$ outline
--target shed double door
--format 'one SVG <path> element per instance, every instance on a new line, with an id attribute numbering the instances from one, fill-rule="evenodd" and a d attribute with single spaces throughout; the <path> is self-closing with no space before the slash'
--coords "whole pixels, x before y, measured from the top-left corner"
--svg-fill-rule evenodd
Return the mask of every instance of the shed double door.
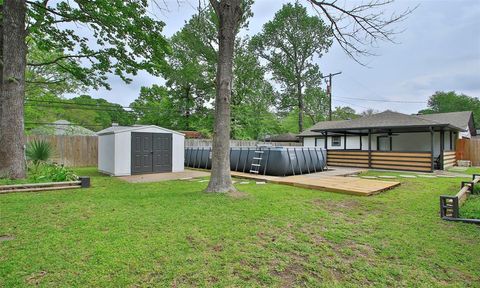
<path id="1" fill-rule="evenodd" d="M 165 172 L 172 172 L 172 134 L 164 133 L 152 133 L 132 132 L 131 152 L 131 173 L 134 174 L 150 173 Z"/>

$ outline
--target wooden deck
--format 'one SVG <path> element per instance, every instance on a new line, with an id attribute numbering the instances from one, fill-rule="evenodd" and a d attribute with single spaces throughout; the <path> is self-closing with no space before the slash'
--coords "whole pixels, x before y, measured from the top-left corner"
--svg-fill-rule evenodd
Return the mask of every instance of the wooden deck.
<path id="1" fill-rule="evenodd" d="M 324 176 L 314 177 L 310 174 L 306 175 L 291 176 L 283 177 L 258 175 L 231 171 L 232 176 L 242 178 L 251 179 L 273 183 L 305 188 L 320 190 L 324 191 L 341 193 L 346 194 L 364 196 L 370 196 L 395 187 L 401 184 L 400 182 L 377 180 L 365 179 L 352 177 L 334 176 Z"/>

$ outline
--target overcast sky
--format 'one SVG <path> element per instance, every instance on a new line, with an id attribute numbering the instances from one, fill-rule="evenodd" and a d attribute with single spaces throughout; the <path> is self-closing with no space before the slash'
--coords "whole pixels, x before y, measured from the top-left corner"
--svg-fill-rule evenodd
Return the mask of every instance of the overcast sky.
<path id="1" fill-rule="evenodd" d="M 417 1 L 397 0 L 391 6 L 392 11 L 400 11 L 420 4 L 407 20 L 396 27 L 407 30 L 395 37 L 399 44 L 383 43 L 374 52 L 380 56 L 361 59 L 370 67 L 361 66 L 351 59 L 334 43 L 329 52 L 318 60 L 321 70 L 325 74 L 341 71 L 341 75 L 335 77 L 333 83 L 333 106 L 349 106 L 360 112 L 369 107 L 380 111 L 389 109 L 405 113 L 414 113 L 426 107 L 426 103 L 400 103 L 383 101 L 425 101 L 437 90 L 452 90 L 476 97 L 480 97 L 480 0 L 445 0 Z M 127 106 L 138 97 L 140 87 L 163 83 L 163 80 L 141 72 L 131 84 L 127 85 L 117 78 L 111 77 L 112 91 L 102 90 L 88 92 L 93 97 L 99 97 Z M 166 23 L 165 35 L 170 36 L 181 28 L 195 11 L 198 1 L 167 0 L 168 11 L 158 16 Z M 248 30 L 241 33 L 252 35 L 261 31 L 263 24 L 272 19 L 275 13 L 285 3 L 294 1 L 266 0 L 256 0 L 253 9 L 254 14 Z M 378 100 L 377 101 L 359 100 L 358 99 Z M 309 8 L 310 13 L 315 13 Z"/>

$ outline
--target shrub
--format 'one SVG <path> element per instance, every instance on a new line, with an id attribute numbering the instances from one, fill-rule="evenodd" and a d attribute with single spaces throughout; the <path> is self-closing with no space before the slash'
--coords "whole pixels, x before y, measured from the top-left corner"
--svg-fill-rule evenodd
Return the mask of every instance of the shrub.
<path id="1" fill-rule="evenodd" d="M 32 162 L 36 165 L 37 165 L 41 162 L 45 162 L 49 160 L 52 154 L 53 149 L 50 143 L 46 141 L 40 140 L 33 140 L 27 144 L 26 151 L 27 160 L 33 161 Z"/>
<path id="2" fill-rule="evenodd" d="M 29 178 L 30 178 L 35 182 L 52 182 L 73 181 L 78 180 L 78 177 L 73 171 L 62 165 L 55 164 L 51 163 L 47 163 L 43 162 L 43 163 L 35 165 L 32 170 Z"/>

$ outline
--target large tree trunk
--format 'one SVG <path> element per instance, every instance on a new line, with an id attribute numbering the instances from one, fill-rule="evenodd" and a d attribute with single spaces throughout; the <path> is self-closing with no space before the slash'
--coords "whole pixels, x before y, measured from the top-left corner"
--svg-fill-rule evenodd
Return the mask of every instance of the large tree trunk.
<path id="1" fill-rule="evenodd" d="M 0 4 L 0 120 L 1 118 L 2 112 L 3 92 L 3 4 L 4 3 Z M 2 166 L 0 162 L 0 172 Z M 0 177 L 2 176 L 0 173 Z"/>
<path id="2" fill-rule="evenodd" d="M 304 105 L 304 101 L 303 97 L 302 90 L 301 82 L 299 80 L 297 83 L 297 91 L 298 107 L 299 111 L 298 112 L 298 118 L 299 132 L 302 132 L 303 130 L 303 119 Z"/>
<path id="3" fill-rule="evenodd" d="M 0 138 L 0 175 L 12 178 L 24 178 L 26 174 L 25 162 L 24 115 L 25 78 L 26 60 L 25 22 L 26 6 L 25 1 L 19 0 L 5 0 L 3 6 L 3 57 L 3 76 L 1 89 Z"/>
<path id="4" fill-rule="evenodd" d="M 242 13 L 241 6 L 241 0 L 222 0 L 219 2 L 216 0 L 209 0 L 214 8 L 219 20 L 219 29 L 218 38 L 219 46 L 216 82 L 215 117 L 212 152 L 212 164 L 211 177 L 206 192 L 218 192 L 223 193 L 236 191 L 231 179 L 230 168 L 230 104 L 233 74 L 232 71 L 234 50 L 235 38 Z"/>

